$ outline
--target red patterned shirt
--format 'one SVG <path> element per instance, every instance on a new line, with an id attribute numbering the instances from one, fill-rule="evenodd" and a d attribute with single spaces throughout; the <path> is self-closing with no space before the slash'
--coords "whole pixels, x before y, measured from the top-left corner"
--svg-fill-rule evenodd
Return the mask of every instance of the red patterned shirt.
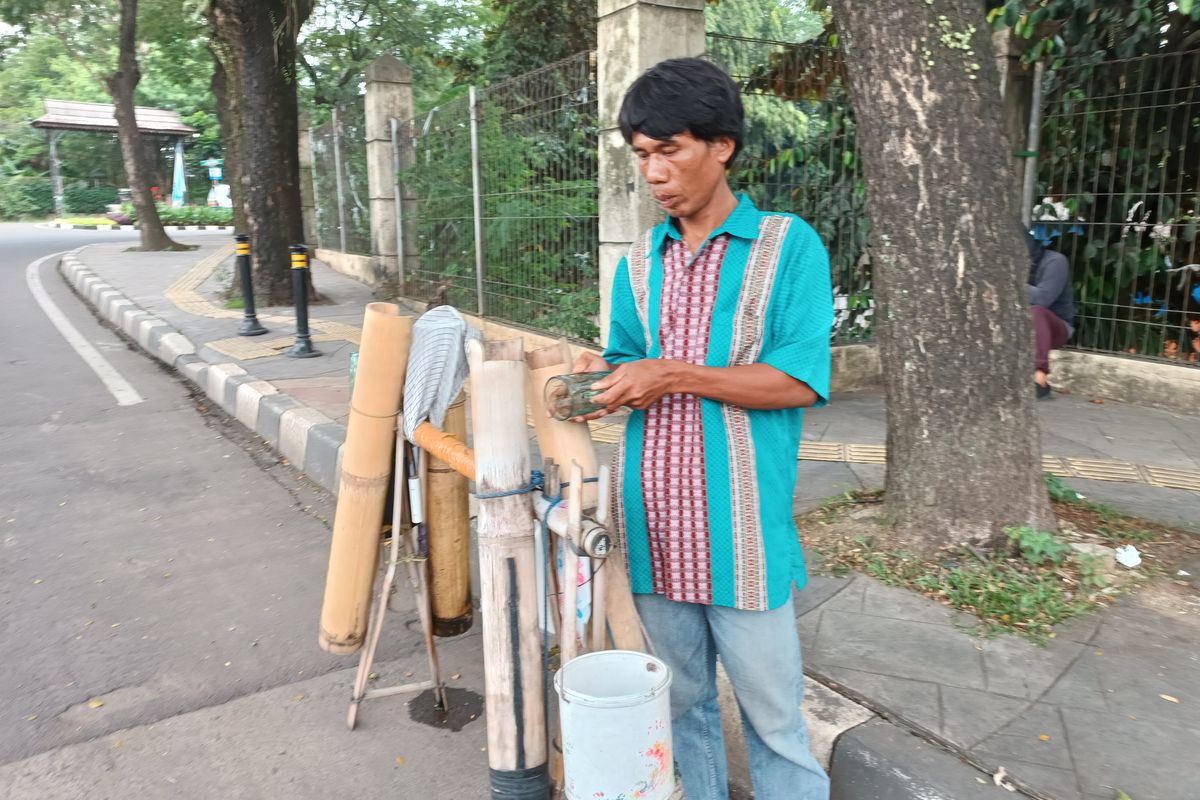
<path id="1" fill-rule="evenodd" d="M 644 487 L 654 591 L 676 601 L 712 604 L 712 595 L 704 438 L 701 399 L 697 395 L 677 393 L 664 396 L 659 403 L 647 409 L 643 442 L 642 477 Z M 707 241 L 696 255 L 691 253 L 684 239 L 669 239 L 663 254 L 663 287 L 660 336 L 662 358 L 703 365 L 707 357 L 710 327 L 721 267 L 729 240 L 727 233 Z"/>

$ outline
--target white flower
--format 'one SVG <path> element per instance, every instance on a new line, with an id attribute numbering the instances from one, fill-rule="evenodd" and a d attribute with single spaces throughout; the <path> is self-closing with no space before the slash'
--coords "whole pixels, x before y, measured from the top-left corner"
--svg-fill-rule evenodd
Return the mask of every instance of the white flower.
<path id="1" fill-rule="evenodd" d="M 1150 234 L 1150 238 L 1158 240 L 1168 240 L 1172 238 L 1172 227 L 1170 223 L 1160 223 L 1152 227 Z"/>

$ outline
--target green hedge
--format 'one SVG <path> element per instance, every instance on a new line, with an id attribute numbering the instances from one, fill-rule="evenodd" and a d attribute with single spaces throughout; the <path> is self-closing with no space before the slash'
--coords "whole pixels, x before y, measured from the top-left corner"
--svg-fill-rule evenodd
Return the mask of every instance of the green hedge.
<path id="1" fill-rule="evenodd" d="M 41 177 L 12 177 L 0 176 L 0 219 L 43 218 L 52 215 L 54 211 L 53 194 L 50 179 Z"/>
<path id="2" fill-rule="evenodd" d="M 232 225 L 232 209 L 203 206 L 186 206 L 178 209 L 158 203 L 157 207 L 160 219 L 164 225 Z M 136 223 L 137 219 L 136 211 L 132 204 L 125 203 L 122 210 Z"/>
<path id="3" fill-rule="evenodd" d="M 64 193 L 64 200 L 67 211 L 74 214 L 105 214 L 108 210 L 107 206 L 117 202 L 117 188 L 113 186 L 104 186 L 88 187 L 67 188 Z"/>

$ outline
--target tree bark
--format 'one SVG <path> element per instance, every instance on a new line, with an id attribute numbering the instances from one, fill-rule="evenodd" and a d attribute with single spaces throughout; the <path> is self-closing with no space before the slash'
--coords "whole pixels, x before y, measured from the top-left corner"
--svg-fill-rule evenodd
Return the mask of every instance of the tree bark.
<path id="1" fill-rule="evenodd" d="M 1002 546 L 1005 527 L 1028 525 L 1041 530 L 1055 529 L 1042 473 L 1039 424 L 1034 405 L 1032 328 L 1025 289 L 1029 261 L 1019 222 L 1018 194 L 1009 162 L 1010 144 L 1002 123 L 998 78 L 986 24 L 975 0 L 937 0 L 899 4 L 839 0 L 833 3 L 854 97 L 874 235 L 872 259 L 877 302 L 876 329 L 883 366 L 888 418 L 886 503 L 900 534 L 925 554 L 947 545 Z"/>
<path id="2" fill-rule="evenodd" d="M 137 0 L 120 0 L 119 52 L 117 69 L 105 81 L 107 90 L 113 99 L 123 160 L 137 214 L 142 251 L 181 249 L 179 245 L 168 237 L 160 220 L 151 190 L 153 168 L 147 163 L 145 146 L 137 125 L 134 100 L 136 87 L 141 78 L 136 56 L 136 36 Z"/>
<path id="3" fill-rule="evenodd" d="M 288 245 L 304 242 L 298 150 L 298 106 L 296 80 L 296 39 L 300 26 L 311 12 L 312 0 L 211 0 L 208 19 L 214 36 L 230 57 L 225 65 L 230 86 L 238 96 L 231 105 L 240 122 L 242 134 L 238 148 L 240 160 L 241 204 L 247 231 L 251 237 L 256 294 L 261 294 L 268 304 L 288 304 L 292 298 Z"/>
<path id="4" fill-rule="evenodd" d="M 239 94 L 232 80 L 231 70 L 227 69 L 228 54 L 218 41 L 214 40 L 209 43 L 215 69 L 210 83 L 216 102 L 216 111 L 224 145 L 223 171 L 225 180 L 230 187 L 234 231 L 247 232 L 246 218 L 243 204 L 242 163 L 241 146 L 243 133 L 240 114 L 237 107 Z"/>

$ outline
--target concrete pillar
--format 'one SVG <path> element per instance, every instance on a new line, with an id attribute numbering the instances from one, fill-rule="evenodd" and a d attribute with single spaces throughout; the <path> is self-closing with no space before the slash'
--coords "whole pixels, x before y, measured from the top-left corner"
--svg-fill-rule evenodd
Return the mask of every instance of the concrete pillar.
<path id="1" fill-rule="evenodd" d="M 58 141 L 65 132 L 60 130 L 48 130 L 49 155 L 52 189 L 55 214 L 59 217 L 64 217 L 66 213 L 64 192 L 57 147 Z"/>
<path id="2" fill-rule="evenodd" d="M 299 138 L 300 191 L 303 228 L 303 241 L 313 249 L 318 245 L 313 167 L 311 119 L 309 113 L 301 113 L 298 118 Z"/>
<path id="3" fill-rule="evenodd" d="M 390 284 L 394 287 L 398 282 L 397 229 L 396 223 L 395 180 L 397 165 L 394 161 L 390 119 L 409 120 L 413 113 L 412 73 L 408 66 L 393 56 L 385 54 L 370 64 L 366 71 L 365 117 L 371 235 L 376 284 Z"/>
<path id="4" fill-rule="evenodd" d="M 621 257 L 625 255 L 629 245 L 639 234 L 661 221 L 662 214 L 638 172 L 636 160 L 616 125 L 623 95 L 634 80 L 656 63 L 671 58 L 702 55 L 705 50 L 704 0 L 598 0 L 598 11 L 599 171 L 599 254 L 602 338 L 607 336 L 612 279 Z"/>

